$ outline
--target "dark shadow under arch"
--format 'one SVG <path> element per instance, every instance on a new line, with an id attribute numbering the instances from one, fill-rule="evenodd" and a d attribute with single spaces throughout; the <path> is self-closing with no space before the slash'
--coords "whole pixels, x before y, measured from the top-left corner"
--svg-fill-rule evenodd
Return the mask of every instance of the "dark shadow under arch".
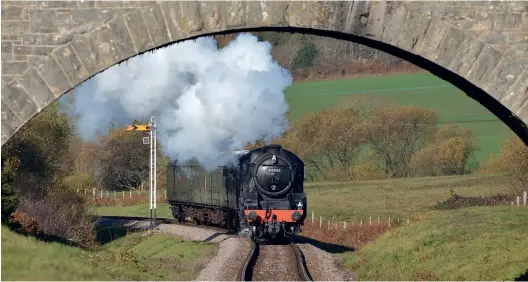
<path id="1" fill-rule="evenodd" d="M 338 39 L 356 43 L 370 47 L 384 52 L 400 58 L 430 72 L 436 76 L 450 83 L 464 92 L 468 96 L 477 101 L 496 116 L 503 122 L 518 136 L 519 136 L 528 147 L 528 128 L 526 124 L 503 105 L 486 92 L 464 78 L 457 74 L 427 59 L 392 45 L 372 39 L 356 35 L 339 32 L 309 28 L 291 27 L 264 27 L 242 28 L 202 34 L 170 42 L 137 54 L 136 56 L 149 52 L 153 52 L 158 49 L 170 46 L 170 45 L 188 40 L 193 40 L 201 37 L 221 35 L 244 32 L 262 32 L 269 31 L 308 34 Z M 130 57 L 117 63 L 118 64 L 126 62 Z M 98 73 L 87 78 L 85 81 L 98 74 Z"/>

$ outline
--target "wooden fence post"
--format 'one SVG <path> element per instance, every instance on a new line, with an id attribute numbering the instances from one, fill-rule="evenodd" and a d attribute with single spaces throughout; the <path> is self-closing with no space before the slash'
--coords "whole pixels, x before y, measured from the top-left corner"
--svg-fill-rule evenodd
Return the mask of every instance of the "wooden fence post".
<path id="1" fill-rule="evenodd" d="M 79 194 L 79 189 L 76 189 L 76 193 Z"/>
<path id="2" fill-rule="evenodd" d="M 369 216 L 369 226 L 373 225 L 370 223 L 372 223 L 371 220 L 371 216 Z"/>
<path id="3" fill-rule="evenodd" d="M 109 190 L 107 190 L 106 192 L 106 196 L 108 199 L 109 195 Z"/>
<path id="4" fill-rule="evenodd" d="M 129 192 L 129 198 L 133 197 L 132 196 L 132 189 L 130 189 Z"/>
<path id="5" fill-rule="evenodd" d="M 380 225 L 380 217 L 378 215 L 377 224 Z"/>
<path id="6" fill-rule="evenodd" d="M 125 198 L 125 192 L 123 189 L 122 193 L 123 201 Z"/>
<path id="7" fill-rule="evenodd" d="M 114 189 L 113 193 L 114 197 L 114 201 L 116 198 L 116 191 Z"/>
<path id="8" fill-rule="evenodd" d="M 388 221 L 388 225 L 390 228 L 391 224 L 391 219 L 389 215 Z"/>
<path id="9" fill-rule="evenodd" d="M 93 193 L 92 191 L 93 197 L 94 202 L 95 200 L 96 188 L 93 188 Z"/>
<path id="10" fill-rule="evenodd" d="M 320 216 L 320 228 L 322 228 L 322 224 L 323 220 L 322 221 L 322 216 Z"/>
<path id="11" fill-rule="evenodd" d="M 86 193 L 86 189 L 84 189 L 84 195 L 88 194 Z"/>
<path id="12" fill-rule="evenodd" d="M 409 218 L 407 218 L 407 225 L 409 225 Z"/>
<path id="13" fill-rule="evenodd" d="M 314 213 L 312 210 L 312 215 L 311 224 L 313 227 L 314 219 Z"/>
<path id="14" fill-rule="evenodd" d="M 516 198 L 516 202 L 517 206 L 520 206 L 520 196 L 517 196 Z"/>
<path id="15" fill-rule="evenodd" d="M 528 191 L 524 191 L 523 196 L 523 206 L 526 206 L 528 201 Z"/>
<path id="16" fill-rule="evenodd" d="M 343 226 L 346 231 L 347 224 L 345 220 L 344 222 L 344 226 Z"/>
<path id="17" fill-rule="evenodd" d="M 102 201 L 103 195 L 103 191 L 101 188 L 100 193 L 100 198 Z"/>
<path id="18" fill-rule="evenodd" d="M 360 221 L 360 226 L 362 226 L 362 218 Z"/>

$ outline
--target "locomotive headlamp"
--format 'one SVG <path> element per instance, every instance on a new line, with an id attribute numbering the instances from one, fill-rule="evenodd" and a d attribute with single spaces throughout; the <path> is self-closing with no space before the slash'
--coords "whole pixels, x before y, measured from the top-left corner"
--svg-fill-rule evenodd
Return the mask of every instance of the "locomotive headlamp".
<path id="1" fill-rule="evenodd" d="M 302 202 L 298 202 L 297 207 L 300 209 L 302 209 L 303 205 Z"/>
<path id="2" fill-rule="evenodd" d="M 297 211 L 296 211 L 292 213 L 292 220 L 296 221 L 300 220 L 301 216 L 301 213 Z"/>
<path id="3" fill-rule="evenodd" d="M 252 221 L 256 220 L 257 218 L 257 213 L 254 211 L 252 211 L 248 213 L 247 218 Z"/>

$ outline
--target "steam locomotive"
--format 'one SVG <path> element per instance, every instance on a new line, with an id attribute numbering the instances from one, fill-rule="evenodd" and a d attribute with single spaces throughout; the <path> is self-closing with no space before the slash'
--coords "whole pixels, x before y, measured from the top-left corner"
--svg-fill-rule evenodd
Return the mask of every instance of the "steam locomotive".
<path id="1" fill-rule="evenodd" d="M 254 239 L 273 239 L 287 237 L 293 237 L 301 228 L 307 215 L 307 199 L 303 188 L 305 172 L 304 162 L 293 153 L 283 148 L 279 145 L 268 145 L 257 149 L 235 152 L 235 164 L 219 167 L 212 171 L 208 171 L 198 164 L 180 164 L 176 162 L 170 163 L 167 169 L 167 199 L 171 207 L 173 216 L 181 222 L 189 218 L 200 224 L 215 225 L 239 232 Z"/>

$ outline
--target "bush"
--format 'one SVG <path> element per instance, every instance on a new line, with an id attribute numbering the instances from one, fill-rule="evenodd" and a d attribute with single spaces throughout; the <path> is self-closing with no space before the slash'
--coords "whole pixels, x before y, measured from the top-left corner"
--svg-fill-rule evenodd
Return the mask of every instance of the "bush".
<path id="1" fill-rule="evenodd" d="M 444 210 L 455 209 L 473 206 L 482 206 L 501 205 L 505 205 L 509 203 L 512 199 L 506 195 L 498 194 L 493 196 L 483 197 L 484 196 L 474 197 L 461 196 L 452 192 L 452 195 L 446 201 L 440 202 L 435 205 L 434 209 L 440 210 Z"/>
<path id="2" fill-rule="evenodd" d="M 14 212 L 11 216 L 12 220 L 12 225 L 14 229 L 25 234 L 36 235 L 40 232 L 38 225 L 37 220 L 23 212 L 17 211 L 18 212 Z"/>
<path id="3" fill-rule="evenodd" d="M 515 135 L 508 140 L 504 141 L 498 154 L 496 155 L 492 155 L 488 161 L 482 166 L 480 172 L 485 174 L 504 173 L 507 175 L 507 181 L 512 193 L 519 195 L 524 191 L 528 190 L 528 148 L 520 138 Z"/>
<path id="4" fill-rule="evenodd" d="M 410 168 L 412 176 L 428 176 L 457 175 L 466 174 L 470 172 L 473 164 L 470 159 L 473 155 L 476 148 L 477 141 L 469 130 L 455 125 L 449 125 L 440 129 L 435 135 L 429 144 L 419 151 L 414 154 L 411 160 Z"/>
<path id="5" fill-rule="evenodd" d="M 293 60 L 291 68 L 294 69 L 308 67 L 312 66 L 312 65 L 317 53 L 317 49 L 315 45 L 310 41 L 306 41 L 298 52 L 296 56 Z"/>

